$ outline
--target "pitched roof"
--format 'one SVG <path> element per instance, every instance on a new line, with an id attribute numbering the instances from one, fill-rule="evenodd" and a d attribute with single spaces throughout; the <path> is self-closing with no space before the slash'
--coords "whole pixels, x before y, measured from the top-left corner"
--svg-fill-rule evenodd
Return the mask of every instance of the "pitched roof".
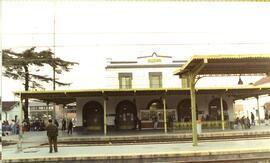
<path id="1" fill-rule="evenodd" d="M 2 111 L 9 111 L 13 109 L 13 107 L 17 105 L 18 104 L 20 103 L 17 101 L 3 101 L 2 104 Z"/>
<path id="2" fill-rule="evenodd" d="M 248 74 L 246 75 L 255 74 L 270 74 L 270 55 L 268 54 L 247 54 L 245 55 L 196 55 L 192 57 L 190 61 L 189 61 L 184 65 L 176 70 L 174 73 L 175 75 L 179 75 L 181 76 L 186 75 L 191 72 L 195 73 L 198 75 L 207 75 L 230 74 Z"/>

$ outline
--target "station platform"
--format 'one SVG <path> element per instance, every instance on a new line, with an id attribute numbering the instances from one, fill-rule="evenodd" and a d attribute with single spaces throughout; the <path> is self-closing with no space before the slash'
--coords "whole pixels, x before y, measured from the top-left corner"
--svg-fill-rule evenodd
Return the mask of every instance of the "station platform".
<path id="1" fill-rule="evenodd" d="M 2 156 L 4 162 L 78 162 L 203 162 L 216 162 L 229 160 L 241 160 L 246 163 L 249 160 L 270 160 L 270 126 L 256 126 L 251 129 L 241 130 L 209 131 L 203 131 L 199 136 L 198 146 L 192 146 L 191 138 L 192 134 L 183 131 L 175 132 L 170 132 L 167 134 L 162 133 L 162 131 L 153 131 L 131 132 L 111 133 L 105 136 L 100 133 L 93 133 L 89 135 L 74 133 L 72 136 L 65 133 L 59 132 L 59 153 L 49 153 L 47 142 L 46 132 L 31 132 L 25 133 L 22 144 L 23 148 L 22 151 L 17 151 L 17 144 L 3 145 Z M 16 141 L 19 136 L 8 136 L 3 138 L 3 142 Z M 151 139 L 156 141 L 146 141 Z M 161 141 L 165 139 L 170 141 Z M 222 137 L 219 139 L 215 138 Z"/>

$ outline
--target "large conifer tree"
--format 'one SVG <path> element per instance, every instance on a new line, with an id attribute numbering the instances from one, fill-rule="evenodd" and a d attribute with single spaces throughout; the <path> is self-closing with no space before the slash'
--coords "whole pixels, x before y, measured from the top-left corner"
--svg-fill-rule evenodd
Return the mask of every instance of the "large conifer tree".
<path id="1" fill-rule="evenodd" d="M 50 49 L 37 52 L 35 51 L 35 47 L 31 48 L 26 50 L 20 53 L 15 52 L 10 49 L 6 49 L 2 50 L 3 61 L 2 63 L 4 68 L 3 75 L 9 78 L 16 80 L 22 80 L 24 87 L 25 91 L 29 91 L 29 87 L 35 88 L 35 87 L 39 88 L 43 88 L 42 82 L 46 82 L 46 83 L 50 82 L 54 80 L 53 78 L 47 75 L 39 75 L 39 69 L 34 69 L 37 68 L 42 67 L 48 64 L 57 74 L 61 74 L 63 72 L 69 72 L 74 64 L 78 64 L 75 62 L 71 62 L 63 60 L 59 58 L 55 58 L 53 54 Z M 28 99 L 25 99 L 23 108 L 24 112 L 24 119 L 28 121 Z M 54 82 L 60 86 L 70 85 L 72 83 L 66 83 L 58 81 Z"/>

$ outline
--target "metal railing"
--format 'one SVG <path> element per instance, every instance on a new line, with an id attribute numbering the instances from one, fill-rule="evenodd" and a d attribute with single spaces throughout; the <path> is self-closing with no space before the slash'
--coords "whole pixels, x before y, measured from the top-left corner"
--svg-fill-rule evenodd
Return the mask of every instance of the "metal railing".
<path id="1" fill-rule="evenodd" d="M 222 128 L 222 121 L 205 121 L 201 122 L 197 122 L 197 123 L 202 125 L 202 129 L 217 129 Z M 192 128 L 192 123 L 190 122 L 173 122 L 173 129 L 176 130 L 191 130 Z M 224 121 L 224 126 L 225 128 L 229 128 L 229 121 Z"/>

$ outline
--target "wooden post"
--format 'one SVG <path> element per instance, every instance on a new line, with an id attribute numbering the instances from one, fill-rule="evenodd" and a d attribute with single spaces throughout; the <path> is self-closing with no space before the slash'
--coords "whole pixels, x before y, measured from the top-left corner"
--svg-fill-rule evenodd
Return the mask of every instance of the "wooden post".
<path id="1" fill-rule="evenodd" d="M 163 113 L 164 117 L 164 133 L 167 134 L 167 119 L 166 106 L 166 101 L 165 96 L 164 94 L 163 101 L 163 107 L 164 115 Z"/>
<path id="2" fill-rule="evenodd" d="M 189 73 L 190 89 L 191 105 L 192 121 L 192 138 L 193 146 L 198 146 L 198 139 L 197 130 L 196 113 L 196 103 L 195 86 L 195 75 L 191 73 L 190 75 Z"/>
<path id="3" fill-rule="evenodd" d="M 221 108 L 220 106 L 221 110 L 221 123 L 222 129 L 224 132 L 224 127 L 225 129 L 224 124 L 224 115 L 223 102 L 222 95 L 220 98 L 220 104 Z"/>
<path id="4" fill-rule="evenodd" d="M 256 97 L 257 101 L 257 105 L 258 113 L 258 117 L 259 125 L 261 125 L 260 113 L 259 102 L 259 97 L 258 96 Z"/>
<path id="5" fill-rule="evenodd" d="M 107 100 L 105 96 L 104 99 L 104 103 L 103 107 L 104 111 L 103 109 L 104 115 L 103 114 L 104 117 L 104 135 L 107 135 L 107 120 L 106 116 L 107 104 Z"/>
<path id="6" fill-rule="evenodd" d="M 196 81 L 195 82 L 196 77 L 199 73 L 205 66 L 208 62 L 209 61 L 205 58 L 202 63 L 195 66 L 193 70 L 187 73 L 189 79 L 190 89 L 191 105 L 192 123 L 192 136 L 193 146 L 198 146 L 198 142 L 197 127 L 196 109 L 196 98 L 195 85 L 198 80 Z"/>

